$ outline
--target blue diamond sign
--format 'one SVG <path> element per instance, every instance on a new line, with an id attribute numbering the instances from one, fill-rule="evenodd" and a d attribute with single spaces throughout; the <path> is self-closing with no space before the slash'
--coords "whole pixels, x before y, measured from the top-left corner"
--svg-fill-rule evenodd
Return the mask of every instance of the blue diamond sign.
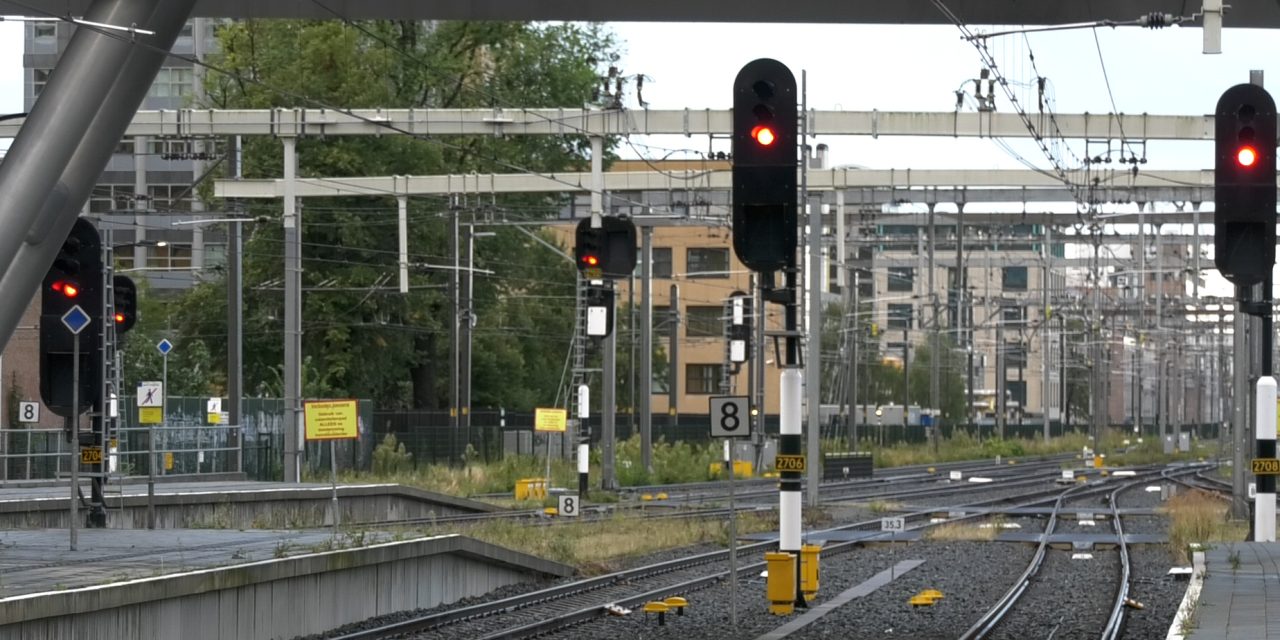
<path id="1" fill-rule="evenodd" d="M 79 305 L 75 305 L 66 313 L 61 318 L 62 323 L 70 330 L 73 335 L 78 335 L 86 327 L 90 324 L 91 318 Z"/>
<path id="2" fill-rule="evenodd" d="M 172 351 L 174 347 L 172 343 L 167 339 L 163 339 L 157 344 L 157 348 L 162 355 L 166 356 Z"/>

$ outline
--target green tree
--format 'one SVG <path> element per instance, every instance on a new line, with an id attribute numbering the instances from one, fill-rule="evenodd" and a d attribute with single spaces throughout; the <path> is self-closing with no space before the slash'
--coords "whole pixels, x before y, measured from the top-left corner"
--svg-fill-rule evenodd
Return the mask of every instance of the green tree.
<path id="1" fill-rule="evenodd" d="M 944 335 L 939 338 L 941 349 L 939 363 L 940 369 L 939 402 L 944 420 L 955 422 L 964 422 L 967 416 L 965 412 L 966 398 L 964 371 L 967 365 L 964 352 L 955 348 L 949 336 Z M 930 374 L 933 364 L 933 354 L 927 343 L 913 346 L 912 360 L 910 366 L 910 397 L 912 402 L 922 407 L 930 407 Z"/>
<path id="2" fill-rule="evenodd" d="M 207 105 L 222 108 L 313 107 L 449 108 L 503 106 L 548 107 L 588 103 L 597 82 L 597 67 L 617 60 L 612 36 L 597 25 L 386 21 L 365 22 L 251 20 L 229 24 L 220 31 L 222 73 L 209 74 Z M 455 216 L 460 222 L 535 221 L 553 216 L 559 204 L 549 197 L 419 198 L 410 199 L 411 293 L 397 292 L 396 202 L 391 195 L 306 200 L 302 211 L 304 394 L 372 397 L 382 406 L 445 407 L 448 402 Z M 473 404 L 527 409 L 553 398 L 572 333 L 573 275 L 572 266 L 519 231 L 502 227 L 495 237 L 477 239 L 474 301 Z M 411 175 L 509 171 L 520 168 L 543 172 L 582 169 L 587 163 L 589 144 L 584 136 L 483 136 L 428 139 L 405 135 L 373 137 L 309 137 L 298 139 L 299 176 Z M 244 249 L 246 391 L 279 396 L 282 389 L 283 235 L 279 202 L 248 205 L 261 224 L 252 225 Z M 224 279 L 216 276 L 185 295 L 173 313 L 173 330 L 185 342 L 202 342 L 221 353 L 226 334 Z M 280 142 L 265 136 L 246 139 L 242 171 L 247 178 L 277 178 L 283 173 Z"/>

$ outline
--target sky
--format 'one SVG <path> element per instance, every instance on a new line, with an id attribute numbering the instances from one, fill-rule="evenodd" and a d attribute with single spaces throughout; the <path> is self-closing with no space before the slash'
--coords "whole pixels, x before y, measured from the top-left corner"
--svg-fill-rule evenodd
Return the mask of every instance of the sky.
<path id="1" fill-rule="evenodd" d="M 970 94 L 965 110 L 972 111 L 973 82 L 983 65 L 978 53 L 954 26 L 612 23 L 625 55 L 618 65 L 626 75 L 645 75 L 643 97 L 651 109 L 707 108 L 722 109 L 730 107 L 732 80 L 742 65 L 757 57 L 773 57 L 787 64 L 807 85 L 806 100 L 812 109 L 889 110 L 947 112 L 955 109 L 958 88 Z M 1057 113 L 1110 112 L 1180 115 L 1211 113 L 1218 96 L 1230 85 L 1248 81 L 1249 69 L 1262 69 L 1273 85 L 1280 86 L 1280 40 L 1273 31 L 1232 29 L 1223 32 L 1221 55 L 1202 55 L 1202 31 L 1196 27 L 1149 30 L 1128 27 L 1072 30 L 999 36 L 988 40 L 988 49 L 1024 108 L 1034 113 L 1038 99 L 1033 79 L 1045 76 L 1053 108 Z M 829 145 L 833 165 L 888 169 L 1023 168 L 1015 153 L 1043 168 L 1051 166 L 1040 150 L 1026 141 L 1009 141 L 1012 152 L 991 140 L 884 137 L 878 139 L 828 136 L 810 141 Z M 0 114 L 22 110 L 22 25 L 16 22 L 0 22 Z M 1211 143 L 1156 143 L 1147 145 L 1145 169 L 1203 169 L 1211 166 Z M 687 157 L 702 151 L 728 151 L 728 141 L 678 136 L 635 138 L 635 149 L 621 148 L 623 156 Z M 1063 150 L 1063 158 L 1082 157 L 1087 149 L 1078 139 Z M 997 110 L 1012 112 L 1010 101 L 1001 94 Z M 633 92 L 625 98 L 628 108 L 639 108 Z M 1095 145 L 1086 151 L 1095 156 L 1103 151 Z"/>

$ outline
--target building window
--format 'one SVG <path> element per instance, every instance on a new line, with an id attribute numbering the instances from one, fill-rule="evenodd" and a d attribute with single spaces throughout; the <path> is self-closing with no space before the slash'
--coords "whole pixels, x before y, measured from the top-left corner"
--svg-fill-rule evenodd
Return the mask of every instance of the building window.
<path id="1" fill-rule="evenodd" d="M 888 305 L 888 319 L 887 326 L 892 329 L 908 329 L 912 328 L 912 320 L 914 312 L 914 308 L 912 304 L 891 304 Z"/>
<path id="2" fill-rule="evenodd" d="M 1004 344 L 1004 366 L 1007 368 L 1021 368 L 1027 366 L 1027 351 L 1023 344 L 1015 342 L 1010 342 Z"/>
<path id="3" fill-rule="evenodd" d="M 52 74 L 52 69 L 37 69 L 32 69 L 33 87 L 32 93 L 33 97 L 38 97 L 46 86 Z"/>
<path id="4" fill-rule="evenodd" d="M 1002 287 L 1004 291 L 1027 291 L 1028 287 L 1028 269 L 1024 266 L 1018 267 L 1004 267 L 1002 270 Z"/>
<path id="5" fill-rule="evenodd" d="M 179 98 L 191 95 L 193 91 L 193 70 L 189 68 L 162 68 L 157 74 L 148 95 L 157 98 Z"/>
<path id="6" fill-rule="evenodd" d="M 719 393 L 722 374 L 723 364 L 687 364 L 686 369 L 686 393 L 692 395 L 707 395 Z"/>
<path id="7" fill-rule="evenodd" d="M 1006 381 L 1006 391 L 1010 407 L 1017 407 L 1025 411 L 1027 398 L 1027 383 L 1024 381 Z"/>
<path id="8" fill-rule="evenodd" d="M 190 211 L 193 191 L 189 186 L 179 185 L 150 185 L 149 190 L 150 201 L 146 205 L 151 209 L 157 211 Z"/>
<path id="9" fill-rule="evenodd" d="M 56 38 L 56 31 L 57 27 L 56 23 L 42 23 L 38 22 L 33 24 L 33 34 L 36 39 L 49 39 Z"/>
<path id="10" fill-rule="evenodd" d="M 915 269 L 911 267 L 889 267 L 887 271 L 888 275 L 887 290 L 891 292 L 911 292 L 914 288 Z"/>
<path id="11" fill-rule="evenodd" d="M 724 333 L 723 322 L 723 308 L 719 306 L 688 306 L 685 313 L 686 331 L 686 337 L 690 338 L 701 337 L 722 337 Z"/>
<path id="12" fill-rule="evenodd" d="M 189 269 L 192 265 L 192 250 L 190 244 L 175 244 L 171 243 L 164 246 L 152 246 L 148 247 L 147 267 L 151 269 Z"/>
<path id="13" fill-rule="evenodd" d="M 652 276 L 655 278 L 661 278 L 668 279 L 672 277 L 672 249 L 669 247 L 654 247 L 652 250 Z"/>
<path id="14" fill-rule="evenodd" d="M 1026 320 L 1026 308 L 1021 306 L 1007 306 L 1001 308 L 1001 318 L 1006 325 L 1013 324 L 1024 324 Z"/>
<path id="15" fill-rule="evenodd" d="M 688 248 L 686 256 L 686 276 L 693 278 L 729 278 L 729 254 L 727 248 Z"/>

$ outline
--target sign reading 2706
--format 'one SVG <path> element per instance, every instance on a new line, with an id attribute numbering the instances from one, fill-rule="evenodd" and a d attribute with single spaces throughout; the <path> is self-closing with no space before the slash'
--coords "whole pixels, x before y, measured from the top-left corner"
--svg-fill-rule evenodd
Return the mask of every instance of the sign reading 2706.
<path id="1" fill-rule="evenodd" d="M 747 396 L 722 396 L 709 398 L 709 408 L 712 437 L 739 438 L 750 437 L 751 433 L 749 410 L 749 402 Z"/>
<path id="2" fill-rule="evenodd" d="M 781 472 L 804 472 L 806 469 L 806 457 L 803 455 L 779 454 L 775 458 L 775 470 Z"/>

